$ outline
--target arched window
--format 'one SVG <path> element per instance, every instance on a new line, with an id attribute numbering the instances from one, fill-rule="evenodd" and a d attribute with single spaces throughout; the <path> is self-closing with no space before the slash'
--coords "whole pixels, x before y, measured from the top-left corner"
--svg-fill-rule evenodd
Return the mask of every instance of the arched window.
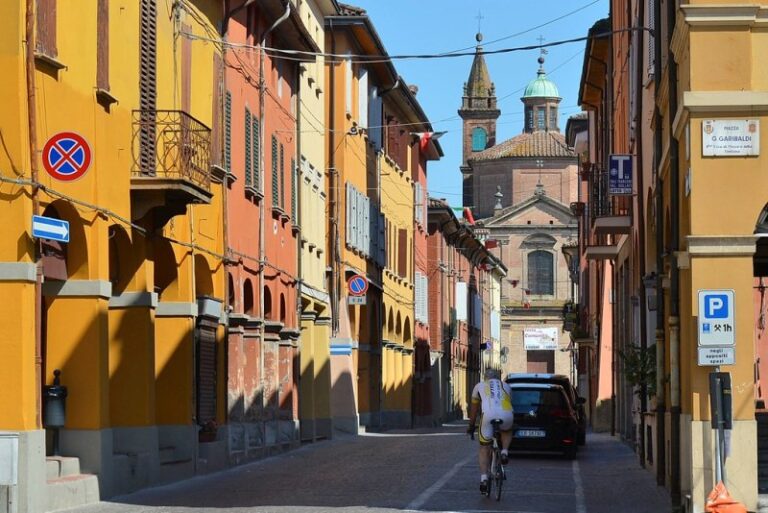
<path id="1" fill-rule="evenodd" d="M 528 254 L 528 288 L 532 294 L 539 295 L 554 295 L 554 272 L 553 265 L 554 263 L 553 254 L 547 251 L 537 250 Z"/>
<path id="2" fill-rule="evenodd" d="M 485 150 L 487 145 L 487 133 L 484 128 L 479 127 L 475 127 L 472 131 L 472 151 L 476 152 Z"/>

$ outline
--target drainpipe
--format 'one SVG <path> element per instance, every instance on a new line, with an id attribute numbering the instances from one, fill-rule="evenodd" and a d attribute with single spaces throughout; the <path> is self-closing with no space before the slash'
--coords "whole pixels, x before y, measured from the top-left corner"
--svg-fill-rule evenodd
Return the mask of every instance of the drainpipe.
<path id="1" fill-rule="evenodd" d="M 260 375 L 261 401 L 262 411 L 266 406 L 266 394 L 264 394 L 264 373 L 265 369 L 264 360 L 265 326 L 264 291 L 265 281 L 264 277 L 265 267 L 265 239 L 264 235 L 265 229 L 265 193 L 264 189 L 265 175 L 264 156 L 266 152 L 266 132 L 264 124 L 265 118 L 265 101 L 266 81 L 264 77 L 264 65 L 265 53 L 264 49 L 268 35 L 281 23 L 287 19 L 290 14 L 291 5 L 288 1 L 284 14 L 273 23 L 262 35 L 259 48 L 259 90 L 260 146 L 261 150 L 259 162 L 260 170 L 260 190 L 262 197 L 259 207 L 260 215 L 259 238 L 259 307 L 261 323 L 260 332 L 261 337 L 259 361 Z"/>
<path id="2" fill-rule="evenodd" d="M 670 326 L 670 384 L 671 430 L 671 493 L 673 506 L 681 505 L 680 429 L 681 399 L 680 394 L 679 299 L 679 271 L 677 263 L 677 252 L 679 248 L 680 227 L 679 212 L 679 144 L 672 131 L 673 121 L 678 109 L 677 88 L 677 65 L 670 50 L 668 55 L 669 113 L 670 179 L 671 245 L 670 249 L 671 271 L 670 312 L 669 322 Z M 670 41 L 675 29 L 676 19 L 676 2 L 667 2 L 668 37 Z"/>
<path id="3" fill-rule="evenodd" d="M 301 199 L 302 181 L 298 169 L 301 165 L 301 86 L 301 82 L 297 72 L 294 82 L 296 89 L 296 118 L 297 122 L 294 167 L 291 171 L 293 178 L 294 192 L 296 199 L 295 213 L 296 219 L 292 219 L 297 227 L 296 240 L 297 257 L 296 286 L 296 327 L 301 337 L 302 321 L 302 288 L 303 282 L 302 261 L 302 216 Z M 299 413 L 301 410 L 302 394 L 298 393 L 301 364 L 301 343 L 297 343 L 295 362 L 293 366 L 294 376 L 294 381 L 297 387 Z M 297 418 L 300 416 L 297 411 Z"/>
<path id="4" fill-rule="evenodd" d="M 637 60 L 636 64 L 637 68 L 636 76 L 639 82 L 635 84 L 636 97 L 635 102 L 636 108 L 635 112 L 636 162 L 636 171 L 638 179 L 637 200 L 637 216 L 639 255 L 639 268 L 637 272 L 639 288 L 640 339 L 641 353 L 644 362 L 647 354 L 647 330 L 646 293 L 643 278 L 646 272 L 645 213 L 645 201 L 643 145 L 643 133 L 642 129 L 643 111 L 643 94 L 644 88 L 640 86 L 643 73 L 643 58 L 645 52 L 641 51 L 644 32 L 639 29 L 644 25 L 645 13 L 645 2 L 638 2 L 638 17 L 636 41 L 638 45 L 636 52 Z M 639 436 L 640 448 L 640 462 L 642 467 L 646 467 L 646 439 L 645 414 L 648 408 L 648 400 L 647 396 L 648 388 L 645 379 L 640 388 L 640 432 Z"/>
<path id="5" fill-rule="evenodd" d="M 40 210 L 38 183 L 36 113 L 35 60 L 36 35 L 35 30 L 35 0 L 26 0 L 26 72 L 30 168 L 30 177 L 32 184 L 31 196 L 32 204 L 32 214 L 37 215 Z M 41 416 L 42 412 L 41 396 L 43 379 L 42 374 L 42 271 L 40 263 L 40 250 L 38 242 L 34 240 L 33 245 L 36 280 L 34 289 L 35 303 L 35 358 L 36 396 L 36 428 L 42 428 Z"/>
<path id="6" fill-rule="evenodd" d="M 656 411 L 656 432 L 657 443 L 656 449 L 657 485 L 664 486 L 666 481 L 666 381 L 666 377 L 664 314 L 665 308 L 663 283 L 664 259 L 663 255 L 664 239 L 663 233 L 664 225 L 664 214 L 663 183 L 660 177 L 660 170 L 662 147 L 661 112 L 657 105 L 654 110 L 655 125 L 654 138 L 654 164 L 656 175 L 655 191 L 656 211 L 655 221 L 656 233 L 656 270 L 657 274 L 656 293 L 656 364 L 657 368 L 656 387 L 657 406 Z M 654 17 L 655 21 L 654 32 L 655 43 L 654 48 L 654 69 L 655 95 L 661 88 L 661 30 L 662 26 L 660 1 L 655 1 L 654 6 Z"/>
<path id="7" fill-rule="evenodd" d="M 328 147 L 329 197 L 330 231 L 329 236 L 329 256 L 331 273 L 328 288 L 331 304 L 331 314 L 332 318 L 331 329 L 331 335 L 335 337 L 338 333 L 339 324 L 338 283 L 338 263 L 339 257 L 337 244 L 338 240 L 338 172 L 335 165 L 335 63 L 332 62 L 329 67 L 329 95 L 328 122 L 329 126 Z M 336 43 L 332 20 L 330 19 L 331 53 L 336 54 Z"/>

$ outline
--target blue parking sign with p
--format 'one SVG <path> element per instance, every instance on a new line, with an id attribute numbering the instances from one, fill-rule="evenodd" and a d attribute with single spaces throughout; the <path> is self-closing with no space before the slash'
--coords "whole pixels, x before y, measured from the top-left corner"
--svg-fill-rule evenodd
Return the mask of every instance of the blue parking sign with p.
<path id="1" fill-rule="evenodd" d="M 703 347 L 734 347 L 735 341 L 734 290 L 698 290 L 698 297 L 698 346 Z"/>
<path id="2" fill-rule="evenodd" d="M 728 296 L 724 294 L 710 294 L 705 296 L 705 318 L 710 319 L 718 319 L 727 318 L 729 310 Z"/>

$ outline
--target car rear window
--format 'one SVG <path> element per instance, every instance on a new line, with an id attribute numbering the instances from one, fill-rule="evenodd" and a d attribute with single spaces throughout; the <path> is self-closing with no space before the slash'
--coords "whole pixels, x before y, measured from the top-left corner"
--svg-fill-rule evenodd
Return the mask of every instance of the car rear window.
<path id="1" fill-rule="evenodd" d="M 513 409 L 515 413 L 526 413 L 530 414 L 543 413 L 547 413 L 553 409 L 561 409 L 567 407 L 564 396 L 559 390 L 547 389 L 512 389 L 512 397 Z"/>

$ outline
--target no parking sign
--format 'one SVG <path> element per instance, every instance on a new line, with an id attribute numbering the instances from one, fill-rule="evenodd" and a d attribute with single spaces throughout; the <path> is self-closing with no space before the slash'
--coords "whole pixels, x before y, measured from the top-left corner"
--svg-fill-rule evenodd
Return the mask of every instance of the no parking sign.
<path id="1" fill-rule="evenodd" d="M 42 152 L 42 163 L 47 173 L 54 178 L 61 181 L 73 181 L 83 176 L 89 167 L 91 159 L 91 150 L 86 140 L 78 134 L 71 132 L 62 132 L 54 135 L 46 142 Z"/>

